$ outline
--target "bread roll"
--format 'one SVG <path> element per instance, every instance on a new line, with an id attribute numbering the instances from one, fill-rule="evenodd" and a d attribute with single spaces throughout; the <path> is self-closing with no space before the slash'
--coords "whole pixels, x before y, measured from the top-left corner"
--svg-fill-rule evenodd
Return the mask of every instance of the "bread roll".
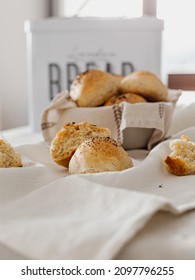
<path id="1" fill-rule="evenodd" d="M 118 146 L 114 140 L 109 137 L 94 137 L 96 138 L 91 138 L 82 142 L 71 159 L 69 165 L 69 172 L 72 174 L 78 174 L 95 173 L 100 172 L 121 171 L 127 169 L 133 166 L 132 160 L 126 151 L 122 147 Z"/>
<path id="2" fill-rule="evenodd" d="M 122 80 L 125 76 L 123 75 L 115 74 L 111 73 L 112 77 L 113 76 L 118 89 L 119 89 L 120 85 L 120 84 Z"/>
<path id="3" fill-rule="evenodd" d="M 101 105 L 109 99 L 107 98 L 109 98 L 117 93 L 119 81 L 118 80 L 119 78 L 111 74 L 98 70 L 90 70 L 79 74 L 76 78 L 76 79 L 72 84 L 70 88 L 70 96 L 72 100 L 76 102 L 78 106 L 83 107 L 95 107 Z"/>
<path id="4" fill-rule="evenodd" d="M 105 102 L 104 106 L 109 106 L 121 103 L 121 102 L 125 101 L 132 104 L 139 103 L 147 102 L 147 100 L 143 97 L 137 94 L 131 93 L 125 93 L 121 94 L 118 94 L 114 96 L 113 96 L 106 102 Z"/>
<path id="5" fill-rule="evenodd" d="M 21 155 L 15 151 L 13 147 L 7 142 L 2 139 L 0 139 L 0 168 L 18 167 L 22 167 L 23 166 L 21 158 Z"/>
<path id="6" fill-rule="evenodd" d="M 123 79 L 122 80 L 120 84 L 120 92 L 124 93 L 127 92 L 131 92 L 136 93 L 141 95 L 149 101 L 167 101 L 168 93 L 167 87 L 166 87 L 156 75 L 150 72 L 146 71 L 136 71 L 128 75 Z"/>
<path id="7" fill-rule="evenodd" d="M 195 172 L 195 143 L 190 140 L 187 136 L 183 135 L 180 139 L 175 140 L 171 142 L 170 147 L 172 151 L 171 154 L 166 157 L 165 162 L 168 171 L 176 175 L 180 176 L 189 174 L 193 172 Z"/>
<path id="8" fill-rule="evenodd" d="M 57 133 L 55 137 L 51 143 L 50 150 L 50 154 L 52 158 L 56 163 L 65 167 L 68 167 L 69 163 L 70 160 L 77 148 L 82 142 L 88 138 L 98 136 L 107 136 L 111 137 L 111 133 L 109 129 L 90 124 L 91 123 L 85 122 L 81 122 L 83 123 L 68 123 L 63 126 L 61 130 Z"/>

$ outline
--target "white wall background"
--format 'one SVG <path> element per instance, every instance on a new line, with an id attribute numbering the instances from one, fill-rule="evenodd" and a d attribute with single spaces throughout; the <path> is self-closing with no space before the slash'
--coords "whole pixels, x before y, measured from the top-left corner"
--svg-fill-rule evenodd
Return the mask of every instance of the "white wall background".
<path id="1" fill-rule="evenodd" d="M 28 19 L 36 19 L 45 17 L 49 15 L 49 4 L 50 0 L 1 0 L 0 3 L 0 106 L 1 104 L 0 113 L 0 128 L 5 129 L 24 125 L 28 124 L 27 91 L 27 80 L 26 45 L 26 40 L 24 30 L 24 21 Z"/>

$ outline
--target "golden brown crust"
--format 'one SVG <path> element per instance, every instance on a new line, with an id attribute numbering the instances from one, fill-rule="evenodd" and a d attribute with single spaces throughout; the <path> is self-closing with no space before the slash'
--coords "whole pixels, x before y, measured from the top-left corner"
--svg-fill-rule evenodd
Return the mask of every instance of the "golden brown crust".
<path id="1" fill-rule="evenodd" d="M 72 174 L 79 174 L 94 173 L 101 172 L 120 171 L 124 170 L 133 166 L 132 160 L 126 151 L 122 147 L 118 146 L 114 140 L 109 137 L 97 137 L 91 138 L 86 140 L 80 144 L 75 153 L 71 159 L 69 166 L 69 172 Z"/>
<path id="2" fill-rule="evenodd" d="M 111 75 L 114 77 L 116 85 L 117 85 L 117 89 L 119 90 L 120 86 L 120 84 L 122 80 L 125 76 L 124 75 L 114 74 L 112 73 Z"/>
<path id="3" fill-rule="evenodd" d="M 91 124 L 87 122 L 83 122 L 79 123 L 68 123 L 63 126 L 61 130 L 57 133 L 55 137 L 51 143 L 50 152 L 50 154 L 52 158 L 56 163 L 65 167 L 68 168 L 69 162 L 71 158 L 80 144 L 85 140 L 88 138 L 96 136 L 111 136 L 111 133 L 109 129 Z"/>
<path id="4" fill-rule="evenodd" d="M 101 105 L 106 101 L 108 100 L 108 98 L 116 94 L 118 89 L 119 80 L 119 77 L 115 77 L 115 76 L 106 72 L 98 70 L 89 70 L 78 75 L 75 80 L 72 84 L 70 88 L 70 96 L 72 100 L 76 102 L 78 106 L 83 107 L 95 107 Z"/>
<path id="5" fill-rule="evenodd" d="M 168 92 L 167 88 L 155 74 L 147 71 L 136 71 L 128 75 L 121 81 L 119 90 L 124 93 L 127 92 L 131 92 L 136 93 L 141 95 L 149 101 L 167 101 L 168 93 Z"/>
<path id="6" fill-rule="evenodd" d="M 169 172 L 170 172 L 178 176 L 182 176 L 186 175 L 190 173 L 189 168 L 189 167 L 185 162 L 178 158 L 174 158 L 170 156 L 166 156 L 168 157 L 165 160 L 166 166 Z"/>
<path id="7" fill-rule="evenodd" d="M 113 96 L 106 102 L 105 102 L 104 106 L 111 106 L 116 104 L 120 104 L 121 102 L 126 101 L 126 102 L 131 104 L 147 102 L 147 100 L 143 97 L 137 94 L 131 93 L 121 93 L 123 94 L 118 94 L 114 96 Z"/>
<path id="8" fill-rule="evenodd" d="M 165 164 L 168 171 L 176 175 L 181 176 L 182 176 L 195 172 L 195 142 L 191 141 L 189 137 L 185 135 L 183 135 L 178 139 L 174 140 L 170 142 L 170 147 L 172 151 L 165 159 Z"/>

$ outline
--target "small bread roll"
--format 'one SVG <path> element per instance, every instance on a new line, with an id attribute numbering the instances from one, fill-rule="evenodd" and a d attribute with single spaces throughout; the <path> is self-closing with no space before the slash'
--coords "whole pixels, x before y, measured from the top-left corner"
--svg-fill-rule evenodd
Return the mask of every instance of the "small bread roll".
<path id="1" fill-rule="evenodd" d="M 70 93 L 69 93 L 72 100 L 76 102 L 78 106 L 83 107 L 95 107 L 101 105 L 106 102 L 106 100 L 117 93 L 118 85 L 119 81 L 118 80 L 119 78 L 114 76 L 114 75 L 98 70 L 90 70 L 79 74 L 76 78 L 76 79 L 71 85 L 70 89 Z"/>
<path id="2" fill-rule="evenodd" d="M 95 173 L 100 172 L 121 171 L 127 169 L 133 166 L 132 160 L 131 159 L 127 152 L 112 139 L 109 137 L 98 137 L 94 138 L 91 138 L 82 142 L 71 159 L 69 165 L 69 172 L 72 174 L 78 174 Z"/>
<path id="3" fill-rule="evenodd" d="M 181 176 L 189 174 L 193 172 L 195 172 L 195 143 L 191 141 L 189 137 L 188 137 L 184 135 L 180 137 L 180 139 L 175 140 L 170 143 L 170 147 L 172 151 L 171 154 L 166 157 L 165 162 L 168 171 L 176 175 Z"/>
<path id="4" fill-rule="evenodd" d="M 93 125 L 87 122 L 84 122 L 80 123 L 68 123 L 63 126 L 61 130 L 57 133 L 55 137 L 51 143 L 50 150 L 50 154 L 52 158 L 56 163 L 65 167 L 68 168 L 69 162 L 74 153 L 78 147 L 82 142 L 88 138 L 92 137 L 99 136 L 111 137 L 111 133 L 109 129 L 107 128 L 99 127 L 95 125 Z"/>
<path id="5" fill-rule="evenodd" d="M 0 139 L 0 168 L 20 167 L 22 167 L 23 166 L 21 158 L 21 155 L 15 151 L 13 147 L 7 142 L 2 139 Z"/>
<path id="6" fill-rule="evenodd" d="M 115 82 L 116 83 L 118 90 L 120 86 L 120 84 L 122 80 L 125 76 L 123 75 L 115 74 L 111 73 L 112 77 L 113 76 L 115 80 Z"/>
<path id="7" fill-rule="evenodd" d="M 124 93 L 122 94 L 118 94 L 114 96 L 113 96 L 110 98 L 109 99 L 104 105 L 105 106 L 110 106 L 121 103 L 121 102 L 125 101 L 132 104 L 139 103 L 147 102 L 147 100 L 143 97 L 137 94 L 131 93 Z"/>
<path id="8" fill-rule="evenodd" d="M 141 95 L 149 101 L 167 101 L 168 93 L 167 87 L 166 87 L 156 75 L 150 72 L 146 71 L 136 71 L 128 75 L 121 81 L 119 90 L 124 93 L 127 92 L 131 92 L 136 93 Z"/>

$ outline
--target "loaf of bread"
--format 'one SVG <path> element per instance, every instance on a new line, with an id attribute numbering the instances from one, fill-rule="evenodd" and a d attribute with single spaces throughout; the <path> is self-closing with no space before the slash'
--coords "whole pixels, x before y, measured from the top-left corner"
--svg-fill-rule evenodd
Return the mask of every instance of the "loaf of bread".
<path id="1" fill-rule="evenodd" d="M 123 94 L 118 94 L 113 96 L 110 98 L 109 98 L 107 102 L 105 102 L 104 106 L 110 106 L 121 103 L 121 102 L 126 101 L 126 102 L 131 104 L 147 102 L 147 100 L 143 97 L 137 94 L 131 93 L 121 93 Z"/>
<path id="2" fill-rule="evenodd" d="M 119 90 L 123 93 L 130 92 L 132 92 L 141 95 L 149 101 L 157 102 L 160 101 L 167 101 L 168 93 L 168 92 L 167 88 L 155 74 L 147 71 L 136 71 L 131 73 L 125 77 L 121 81 Z"/>
<path id="3" fill-rule="evenodd" d="M 133 166 L 132 160 L 126 151 L 122 147 L 118 146 L 114 140 L 109 137 L 97 137 L 91 138 L 86 140 L 81 143 L 72 157 L 69 164 L 69 172 L 72 174 L 78 174 L 95 173 L 100 172 L 121 171 L 127 169 Z"/>
<path id="4" fill-rule="evenodd" d="M 52 158 L 56 163 L 65 167 L 68 168 L 70 159 L 73 155 L 78 147 L 82 142 L 88 138 L 92 137 L 99 136 L 111 137 L 111 133 L 109 129 L 108 128 L 100 127 L 91 124 L 87 122 L 82 122 L 80 123 L 68 123 L 63 126 L 61 130 L 57 133 L 55 137 L 51 143 L 50 150 L 50 154 Z"/>
<path id="5" fill-rule="evenodd" d="M 172 151 L 166 158 L 165 161 L 166 166 L 169 172 L 170 172 L 176 175 L 181 176 L 189 174 L 193 172 L 195 172 L 195 142 L 191 141 L 189 137 L 188 137 L 184 135 L 178 139 L 174 140 L 170 143 L 170 147 Z"/>
<path id="6" fill-rule="evenodd" d="M 0 168 L 20 167 L 24 166 L 23 165 L 22 162 L 21 155 L 15 151 L 15 150 L 9 143 L 2 139 L 0 139 Z"/>
<path id="7" fill-rule="evenodd" d="M 103 71 L 97 70 L 89 70 L 78 75 L 71 85 L 69 94 L 70 94 L 71 99 L 76 102 L 78 106 L 83 107 L 95 107 L 101 105 L 106 102 L 109 98 L 117 93 L 119 81 L 121 80 L 121 76 L 116 76 Z"/>

